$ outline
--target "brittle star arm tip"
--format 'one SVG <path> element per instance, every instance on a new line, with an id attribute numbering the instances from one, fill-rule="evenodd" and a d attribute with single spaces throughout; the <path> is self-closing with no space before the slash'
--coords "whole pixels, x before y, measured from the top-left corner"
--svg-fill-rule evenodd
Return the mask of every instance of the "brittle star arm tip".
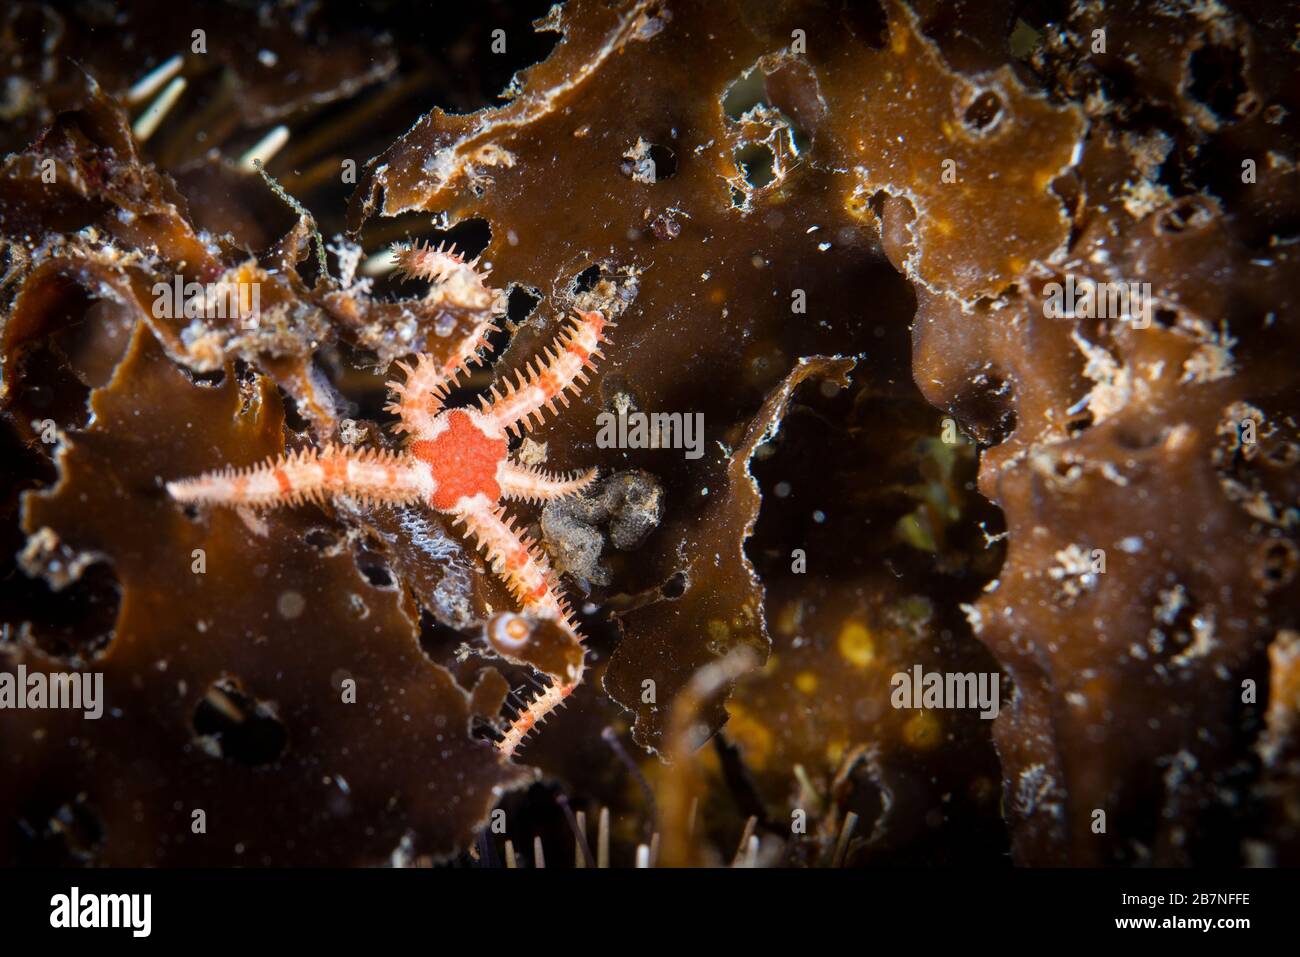
<path id="1" fill-rule="evenodd" d="M 497 476 L 503 498 L 533 503 L 542 503 L 575 496 L 591 486 L 600 473 L 594 468 L 581 473 L 562 474 L 557 475 L 532 466 L 522 465 L 507 459 L 499 466 Z"/>
<path id="2" fill-rule="evenodd" d="M 500 293 L 486 285 L 487 270 L 478 270 L 474 262 L 467 262 L 451 247 L 414 243 L 395 247 L 394 256 L 399 274 L 433 282 L 425 302 L 453 313 L 467 313 L 475 318 L 469 331 L 454 343 L 447 358 L 440 361 L 425 353 L 417 355 L 414 367 L 402 361 L 396 362 L 405 378 L 386 383 L 391 399 L 385 410 L 400 416 L 395 429 L 417 435 L 430 429 L 453 386 L 474 364 L 481 363 L 492 347 L 490 335 L 499 330 L 495 318 L 504 309 Z"/>
<path id="3" fill-rule="evenodd" d="M 606 327 L 613 325 L 600 311 L 578 311 L 573 322 L 526 372 L 517 373 L 515 382 L 504 380 L 504 393 L 493 386 L 490 397 L 482 399 L 483 413 L 500 430 L 516 434 L 544 421 L 543 410 L 554 413 L 557 400 L 567 406 L 567 393 L 576 395 L 588 380 L 586 372 L 594 369 L 596 360 L 604 357 L 599 346 L 610 341 L 603 332 Z"/>

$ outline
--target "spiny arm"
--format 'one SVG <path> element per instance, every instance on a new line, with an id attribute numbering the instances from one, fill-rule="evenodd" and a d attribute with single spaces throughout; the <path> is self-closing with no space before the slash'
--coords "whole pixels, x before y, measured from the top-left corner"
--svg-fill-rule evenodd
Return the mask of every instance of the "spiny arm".
<path id="1" fill-rule="evenodd" d="M 564 498 L 578 494 L 593 483 L 599 474 L 595 468 L 583 473 L 554 475 L 537 468 L 518 464 L 507 460 L 498 469 L 497 478 L 503 498 L 536 503 Z"/>
<path id="2" fill-rule="evenodd" d="M 511 721 L 502 738 L 497 744 L 498 750 L 507 757 L 512 756 L 532 731 L 562 705 L 581 681 L 581 672 L 573 683 L 555 682 L 540 693 Z"/>
<path id="3" fill-rule="evenodd" d="M 437 247 L 419 242 L 395 247 L 394 254 L 397 271 L 402 275 L 427 281 L 432 284 L 425 301 L 437 306 L 449 306 L 468 311 L 491 313 L 503 312 L 504 294 L 485 283 L 491 271 L 477 269 L 477 259 L 467 262 L 453 247 L 442 243 Z"/>
<path id="4" fill-rule="evenodd" d="M 578 312 L 575 322 L 545 351 L 543 361 L 534 363 L 526 375 L 520 372 L 515 383 L 506 382 L 504 395 L 493 386 L 491 401 L 484 399 L 484 411 L 500 429 L 517 433 L 543 421 L 542 409 L 554 412 L 556 400 L 568 406 L 567 391 L 577 395 L 581 384 L 587 381 L 585 370 L 594 369 L 594 359 L 603 358 L 599 346 L 608 340 L 603 333 L 604 327 L 613 325 L 598 311 Z"/>
<path id="5" fill-rule="evenodd" d="M 505 518 L 504 510 L 483 504 L 472 506 L 457 513 L 458 518 L 476 538 L 494 570 L 515 596 L 525 614 L 553 619 L 578 640 L 582 639 L 563 600 L 559 596 L 556 578 L 540 549 L 515 529 L 513 522 Z M 581 681 L 583 668 L 579 666 L 576 673 L 562 679 L 552 675 L 553 682 L 514 717 L 497 746 L 499 751 L 508 757 L 513 754 L 532 730 L 565 701 Z"/>
<path id="6" fill-rule="evenodd" d="M 513 520 L 507 519 L 503 508 L 484 504 L 481 496 L 477 501 L 471 500 L 467 506 L 455 511 L 456 520 L 472 533 L 494 571 L 519 603 L 524 613 L 565 621 L 567 617 L 558 593 L 558 584 L 545 555 L 537 544 L 515 527 Z"/>
<path id="7" fill-rule="evenodd" d="M 443 409 L 443 401 L 459 377 L 470 365 L 483 361 L 478 349 L 489 346 L 488 336 L 497 329 L 490 315 L 478 323 L 455 347 L 447 360 L 439 362 L 427 354 L 419 355 L 413 368 L 400 360 L 397 364 L 404 374 L 404 380 L 387 382 L 390 400 L 385 410 L 400 415 L 400 422 L 395 425 L 396 430 L 418 435 L 430 429 L 434 418 Z"/>
<path id="8" fill-rule="evenodd" d="M 167 483 L 168 493 L 177 501 L 216 505 L 263 507 L 294 505 L 304 501 L 320 501 L 328 497 L 345 495 L 369 503 L 407 504 L 416 502 L 428 492 L 429 479 L 403 457 L 389 451 L 357 450 L 331 445 L 322 450 L 309 449 L 267 460 L 261 465 L 238 470 L 231 468 Z"/>
<path id="9" fill-rule="evenodd" d="M 415 244 L 395 250 L 399 270 L 406 275 L 433 282 L 424 304 L 427 308 L 446 308 L 454 312 L 468 312 L 477 317 L 470 331 L 454 344 L 448 358 L 440 362 L 427 354 L 418 355 L 414 368 L 401 361 L 397 364 L 404 374 L 404 380 L 387 382 L 391 400 L 385 409 L 400 416 L 396 429 L 417 435 L 427 429 L 443 406 L 443 400 L 457 380 L 473 364 L 482 361 L 481 349 L 490 349 L 489 335 L 497 330 L 494 317 L 506 309 L 500 292 L 486 285 L 487 271 L 479 272 L 473 263 L 467 263 L 452 249 Z"/>

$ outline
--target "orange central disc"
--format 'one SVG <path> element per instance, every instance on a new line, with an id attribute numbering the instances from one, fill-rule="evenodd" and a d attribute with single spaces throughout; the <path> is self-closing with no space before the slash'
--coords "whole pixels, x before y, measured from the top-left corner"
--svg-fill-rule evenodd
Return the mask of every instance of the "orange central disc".
<path id="1" fill-rule="evenodd" d="M 445 511 L 452 509 L 463 498 L 483 493 L 490 503 L 497 503 L 501 493 L 496 478 L 497 467 L 507 454 L 507 442 L 504 438 L 494 439 L 484 434 L 467 413 L 460 409 L 448 412 L 448 427 L 436 439 L 415 441 L 411 447 L 411 454 L 428 464 L 437 487 L 431 499 L 432 507 Z"/>

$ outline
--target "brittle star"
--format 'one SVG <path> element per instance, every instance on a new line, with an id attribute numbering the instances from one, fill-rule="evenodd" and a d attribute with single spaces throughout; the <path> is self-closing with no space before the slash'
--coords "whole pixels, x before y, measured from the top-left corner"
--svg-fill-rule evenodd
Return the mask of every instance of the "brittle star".
<path id="1" fill-rule="evenodd" d="M 614 325 L 599 311 L 582 311 L 529 370 L 481 399 L 481 408 L 444 408 L 444 399 L 469 366 L 480 361 L 503 305 L 501 295 L 485 285 L 483 274 L 450 250 L 415 245 L 396 250 L 398 265 L 407 275 L 431 281 L 430 300 L 477 315 L 476 324 L 442 364 L 422 352 L 412 366 L 399 362 L 405 381 L 388 383 L 392 401 L 385 409 L 400 416 L 393 428 L 409 437 L 401 452 L 329 446 L 279 456 L 253 468 L 220 470 L 166 484 L 171 497 L 182 502 L 256 508 L 286 506 L 338 496 L 370 504 L 409 505 L 420 503 L 449 516 L 473 534 L 493 570 L 520 604 L 519 614 L 506 620 L 502 637 L 506 645 L 517 647 L 529 637 L 528 617 L 552 621 L 580 643 L 582 639 L 544 552 L 508 519 L 501 500 L 543 502 L 578 494 L 598 477 L 595 468 L 582 474 L 556 475 L 510 460 L 507 439 L 544 420 L 543 410 L 554 412 L 557 400 L 568 406 L 567 393 L 576 394 L 605 341 L 604 327 Z M 558 676 L 514 717 L 497 746 L 504 755 L 512 755 L 532 729 L 569 696 L 582 679 L 582 664 Z"/>

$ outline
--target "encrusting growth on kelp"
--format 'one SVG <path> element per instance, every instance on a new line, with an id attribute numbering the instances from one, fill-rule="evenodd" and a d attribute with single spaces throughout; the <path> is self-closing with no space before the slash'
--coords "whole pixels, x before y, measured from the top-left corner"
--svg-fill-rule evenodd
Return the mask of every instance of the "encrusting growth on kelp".
<path id="1" fill-rule="evenodd" d="M 516 630 L 529 618 L 550 620 L 581 642 L 570 611 L 560 594 L 558 578 L 538 544 L 517 529 L 501 504 L 503 500 L 543 502 L 578 494 L 596 479 L 596 471 L 559 476 L 512 461 L 507 454 L 509 436 L 527 430 L 579 389 L 600 353 L 605 327 L 613 325 L 598 311 L 583 311 L 528 370 L 481 400 L 481 408 L 444 408 L 444 401 L 460 376 L 480 358 L 504 304 L 499 292 L 485 285 L 485 275 L 448 248 L 413 245 L 397 250 L 398 266 L 405 274 L 434 283 L 428 297 L 483 316 L 443 363 L 421 353 L 412 365 L 398 362 L 405 380 L 388 383 L 393 401 L 386 408 L 400 417 L 394 428 L 409 437 L 402 452 L 332 446 L 287 454 L 246 470 L 227 469 L 168 483 L 167 490 L 177 501 L 238 507 L 276 507 L 341 496 L 369 504 L 427 504 L 469 530 L 492 568 L 519 603 L 521 617 L 511 623 Z M 580 665 L 576 674 L 559 675 L 514 718 L 497 746 L 511 756 L 530 731 L 571 694 L 582 678 Z"/>

